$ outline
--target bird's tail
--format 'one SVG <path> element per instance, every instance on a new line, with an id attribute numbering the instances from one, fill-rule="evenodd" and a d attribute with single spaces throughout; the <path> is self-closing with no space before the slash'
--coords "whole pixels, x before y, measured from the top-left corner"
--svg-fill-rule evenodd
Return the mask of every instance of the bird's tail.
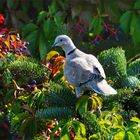
<path id="1" fill-rule="evenodd" d="M 110 86 L 106 81 L 107 80 L 103 80 L 95 84 L 94 82 L 94 87 L 92 84 L 92 90 L 93 90 L 98 93 L 101 94 L 103 94 L 107 96 L 108 95 L 118 94 L 117 93 L 117 91 Z"/>

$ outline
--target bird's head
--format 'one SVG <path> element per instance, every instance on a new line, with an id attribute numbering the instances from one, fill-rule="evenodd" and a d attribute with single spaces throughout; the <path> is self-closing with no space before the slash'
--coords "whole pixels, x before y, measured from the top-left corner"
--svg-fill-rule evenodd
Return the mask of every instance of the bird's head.
<path id="1" fill-rule="evenodd" d="M 71 38 L 66 35 L 60 35 L 56 37 L 55 40 L 54 44 L 52 46 L 53 48 L 57 46 L 61 46 L 63 50 L 67 53 L 68 52 L 74 48 L 75 48 L 75 47 L 71 39 Z"/>

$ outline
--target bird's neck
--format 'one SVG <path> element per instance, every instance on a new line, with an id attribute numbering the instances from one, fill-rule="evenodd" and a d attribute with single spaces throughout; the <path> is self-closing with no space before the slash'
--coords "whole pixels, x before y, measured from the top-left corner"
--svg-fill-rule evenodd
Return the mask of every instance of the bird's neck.
<path id="1" fill-rule="evenodd" d="M 66 56 L 67 56 L 74 52 L 75 49 L 76 51 L 76 46 L 72 43 L 68 45 L 64 47 L 63 48 L 64 52 L 65 51 Z"/>
<path id="2" fill-rule="evenodd" d="M 77 48 L 74 48 L 74 49 L 70 51 L 66 54 L 67 56 L 70 55 L 75 52 Z"/>

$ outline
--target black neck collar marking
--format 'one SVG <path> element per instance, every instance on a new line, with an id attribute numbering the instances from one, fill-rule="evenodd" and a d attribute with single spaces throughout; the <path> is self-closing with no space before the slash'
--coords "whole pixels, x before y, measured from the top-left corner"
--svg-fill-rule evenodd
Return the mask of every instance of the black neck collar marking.
<path id="1" fill-rule="evenodd" d="M 74 48 L 74 49 L 67 53 L 67 55 L 69 55 L 73 53 L 74 51 L 75 53 L 76 48 Z"/>

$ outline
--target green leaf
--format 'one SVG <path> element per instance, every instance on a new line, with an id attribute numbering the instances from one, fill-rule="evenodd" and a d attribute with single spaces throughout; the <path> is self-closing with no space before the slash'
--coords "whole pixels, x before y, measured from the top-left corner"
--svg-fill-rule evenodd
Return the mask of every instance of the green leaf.
<path id="1" fill-rule="evenodd" d="M 3 74 L 3 77 L 4 83 L 8 85 L 9 84 L 12 82 L 12 75 L 9 69 L 6 69 Z"/>
<path id="2" fill-rule="evenodd" d="M 45 37 L 44 37 L 43 33 L 40 33 L 39 42 L 39 51 L 41 60 L 43 60 L 46 56 L 47 52 L 49 52 L 49 48 L 50 50 L 49 46 L 47 46 Z"/>
<path id="3" fill-rule="evenodd" d="M 86 129 L 84 124 L 79 121 L 75 120 L 73 120 L 72 123 L 75 129 L 75 133 L 77 137 L 78 136 L 85 137 L 86 135 Z"/>
<path id="4" fill-rule="evenodd" d="M 36 30 L 37 30 L 38 27 L 36 27 L 38 26 L 33 23 L 30 23 L 26 25 L 22 28 L 22 36 L 25 37 L 32 32 Z"/>
<path id="5" fill-rule="evenodd" d="M 0 58 L 0 66 L 1 68 L 4 64 L 4 63 Z"/>
<path id="6" fill-rule="evenodd" d="M 53 1 L 51 5 L 50 5 L 48 9 L 49 9 L 49 14 L 53 14 L 52 15 L 56 13 L 58 9 L 58 3 L 57 5 L 56 1 Z"/>
<path id="7" fill-rule="evenodd" d="M 86 129 L 84 124 L 80 122 L 79 123 L 80 128 L 81 132 L 81 134 L 84 138 L 86 135 Z"/>
<path id="8" fill-rule="evenodd" d="M 83 138 L 79 136 L 75 136 L 74 139 L 75 140 L 88 140 L 85 138 Z"/>
<path id="9" fill-rule="evenodd" d="M 90 26 L 90 30 L 92 30 L 92 31 L 95 36 L 99 34 L 100 34 L 101 30 L 102 32 L 103 26 L 103 22 L 101 18 L 94 17 Z"/>
<path id="10" fill-rule="evenodd" d="M 92 140 L 101 140 L 101 137 L 99 133 L 95 134 L 94 134 L 88 137 L 90 138 L 87 139 Z"/>
<path id="11" fill-rule="evenodd" d="M 135 10 L 136 9 L 140 9 L 140 0 L 137 0 L 134 5 Z"/>
<path id="12" fill-rule="evenodd" d="M 63 26 L 63 22 L 64 18 L 62 14 L 60 13 L 58 13 L 54 15 L 54 20 L 55 22 L 58 27 Z"/>
<path id="13" fill-rule="evenodd" d="M 87 113 L 88 100 L 89 96 L 85 95 L 81 97 L 80 97 L 77 102 L 76 105 L 76 111 L 77 109 L 82 116 L 86 111 Z"/>
<path id="14" fill-rule="evenodd" d="M 131 22 L 130 33 L 132 36 L 134 43 L 136 44 L 140 42 L 140 17 L 138 15 L 134 14 L 133 14 Z"/>
<path id="15" fill-rule="evenodd" d="M 71 140 L 70 136 L 67 132 L 66 134 L 60 137 L 60 140 Z"/>
<path id="16" fill-rule="evenodd" d="M 49 18 L 49 19 L 44 22 L 43 27 L 44 34 L 48 42 L 47 44 L 49 45 L 51 43 L 49 42 L 53 43 L 50 41 L 53 41 L 57 34 L 57 30 L 58 30 L 56 25 L 54 21 L 53 20 Z"/>
<path id="17" fill-rule="evenodd" d="M 134 136 L 135 136 L 135 140 L 140 140 L 140 136 L 139 133 L 135 132 L 133 132 Z"/>
<path id="18" fill-rule="evenodd" d="M 48 39 L 50 31 L 51 21 L 50 19 L 49 19 L 45 21 L 43 25 L 43 27 L 44 33 L 46 38 Z"/>
<path id="19" fill-rule="evenodd" d="M 136 122 L 140 124 L 140 119 L 136 117 L 133 117 L 132 116 L 131 121 Z"/>
<path id="20" fill-rule="evenodd" d="M 29 43 L 28 47 L 31 53 L 34 57 L 37 57 L 38 53 L 38 42 L 39 32 L 40 31 L 36 30 L 32 32 L 26 37 L 27 41 L 29 41 L 30 45 Z"/>
<path id="21" fill-rule="evenodd" d="M 41 11 L 38 16 L 37 19 L 37 23 L 41 23 L 45 21 L 45 19 L 47 16 L 47 12 L 45 11 Z"/>
<path id="22" fill-rule="evenodd" d="M 120 24 L 123 30 L 127 33 L 129 33 L 130 29 L 130 27 L 132 16 L 132 11 L 127 11 L 121 16 L 120 20 Z"/>
<path id="23" fill-rule="evenodd" d="M 22 121 L 21 125 L 20 123 L 19 133 L 22 135 L 23 135 L 26 128 L 27 126 L 28 128 L 28 124 L 31 118 L 28 117 L 23 120 Z"/>
<path id="24" fill-rule="evenodd" d="M 124 140 L 129 140 L 128 134 L 126 132 L 123 139 Z"/>
<path id="25" fill-rule="evenodd" d="M 68 129 L 68 127 L 71 127 L 67 125 L 69 124 L 67 124 L 63 127 L 62 128 L 60 136 L 60 140 L 71 140 L 70 135 Z"/>
<path id="26" fill-rule="evenodd" d="M 128 140 L 136 140 L 134 134 L 132 132 L 128 131 L 127 134 L 129 138 Z"/>

